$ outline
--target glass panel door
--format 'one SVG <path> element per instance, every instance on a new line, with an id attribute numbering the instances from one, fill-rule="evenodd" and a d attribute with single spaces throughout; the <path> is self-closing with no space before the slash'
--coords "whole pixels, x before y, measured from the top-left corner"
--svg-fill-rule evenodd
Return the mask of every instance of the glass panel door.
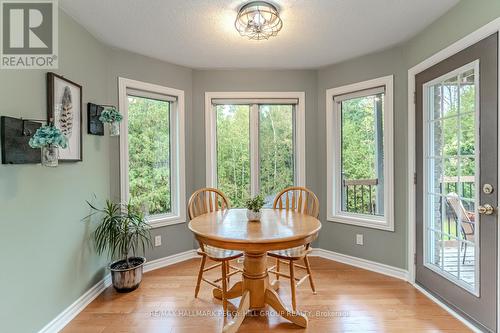
<path id="1" fill-rule="evenodd" d="M 468 318 L 483 331 L 496 331 L 497 319 L 497 253 L 498 217 L 497 213 L 498 199 L 498 134 L 498 34 L 494 34 L 415 75 L 416 172 L 415 185 L 416 192 L 415 213 L 416 217 L 415 242 L 415 283 L 438 298 L 450 308 Z"/>
<path id="2" fill-rule="evenodd" d="M 478 78 L 479 62 L 475 61 L 425 84 L 423 88 L 424 98 L 424 139 L 427 143 L 424 150 L 425 158 L 424 172 L 425 202 L 424 265 L 458 285 L 475 294 L 479 293 L 479 282 L 477 278 L 479 269 L 479 226 L 477 222 L 477 182 L 479 178 L 479 171 L 477 154 L 478 146 L 477 138 L 479 129 L 477 118 L 478 94 L 479 83 Z"/>

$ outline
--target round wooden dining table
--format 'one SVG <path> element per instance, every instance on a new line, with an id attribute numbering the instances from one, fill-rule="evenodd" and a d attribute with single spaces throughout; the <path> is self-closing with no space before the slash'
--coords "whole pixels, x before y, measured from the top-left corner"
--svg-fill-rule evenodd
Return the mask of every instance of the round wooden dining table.
<path id="1" fill-rule="evenodd" d="M 281 316 L 301 327 L 307 327 L 308 319 L 304 314 L 290 310 L 284 305 L 276 291 L 278 287 L 278 281 L 270 285 L 267 267 L 267 251 L 291 248 L 309 244 L 316 238 L 321 227 L 321 223 L 317 218 L 290 210 L 268 209 L 262 210 L 262 216 L 260 221 L 248 221 L 245 209 L 230 209 L 228 210 L 211 212 L 198 216 L 190 221 L 189 228 L 195 235 L 198 241 L 204 244 L 226 249 L 244 251 L 244 258 L 242 280 L 234 284 L 226 294 L 227 299 L 241 297 L 238 309 L 232 320 L 224 326 L 223 332 L 228 333 L 236 332 L 244 319 L 248 310 L 261 309 L 269 305 Z M 213 294 L 215 298 L 221 299 L 222 293 L 220 289 L 214 289 Z"/>

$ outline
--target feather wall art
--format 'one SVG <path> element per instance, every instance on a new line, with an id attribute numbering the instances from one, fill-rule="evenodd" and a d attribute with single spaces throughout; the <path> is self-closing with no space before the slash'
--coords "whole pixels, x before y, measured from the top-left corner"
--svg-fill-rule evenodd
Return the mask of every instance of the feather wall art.
<path id="1" fill-rule="evenodd" d="M 60 75 L 49 72 L 47 75 L 47 101 L 48 109 L 47 120 L 60 130 L 67 139 L 67 147 L 63 149 L 59 149 L 59 161 L 83 161 L 82 155 L 83 151 L 82 142 L 82 86 Z"/>
<path id="2" fill-rule="evenodd" d="M 62 109 L 61 114 L 59 118 L 59 123 L 61 132 L 68 138 L 70 138 L 72 134 L 73 128 L 73 122 L 74 118 L 72 100 L 71 90 L 69 86 L 65 86 L 62 98 Z"/>

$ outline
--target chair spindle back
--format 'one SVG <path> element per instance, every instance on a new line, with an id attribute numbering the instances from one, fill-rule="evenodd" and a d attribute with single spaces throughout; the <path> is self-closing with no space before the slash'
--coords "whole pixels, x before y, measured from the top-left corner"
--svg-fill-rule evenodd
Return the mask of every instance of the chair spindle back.
<path id="1" fill-rule="evenodd" d="M 203 188 L 194 192 L 190 198 L 188 204 L 188 213 L 190 220 L 200 215 L 210 212 L 229 209 L 230 208 L 229 201 L 222 191 L 214 188 Z"/>
<path id="2" fill-rule="evenodd" d="M 273 208 L 278 209 L 282 209 L 295 211 L 315 217 L 318 217 L 319 213 L 319 201 L 317 197 L 313 192 L 308 189 L 304 187 L 290 187 L 285 189 L 277 195 L 274 201 Z"/>

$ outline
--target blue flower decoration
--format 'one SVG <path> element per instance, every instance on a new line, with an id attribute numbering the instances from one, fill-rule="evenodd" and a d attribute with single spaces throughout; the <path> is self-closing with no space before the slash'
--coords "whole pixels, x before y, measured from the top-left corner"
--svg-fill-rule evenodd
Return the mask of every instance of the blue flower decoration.
<path id="1" fill-rule="evenodd" d="M 104 123 L 108 123 L 119 122 L 123 119 L 123 116 L 118 112 L 114 106 L 110 107 L 106 107 L 102 112 L 99 118 L 100 121 Z"/>
<path id="2" fill-rule="evenodd" d="M 38 128 L 36 132 L 29 142 L 30 147 L 34 148 L 38 148 L 45 147 L 50 145 L 62 148 L 67 148 L 67 139 L 58 128 L 57 128 L 52 125 L 48 126 L 43 126 Z"/>

